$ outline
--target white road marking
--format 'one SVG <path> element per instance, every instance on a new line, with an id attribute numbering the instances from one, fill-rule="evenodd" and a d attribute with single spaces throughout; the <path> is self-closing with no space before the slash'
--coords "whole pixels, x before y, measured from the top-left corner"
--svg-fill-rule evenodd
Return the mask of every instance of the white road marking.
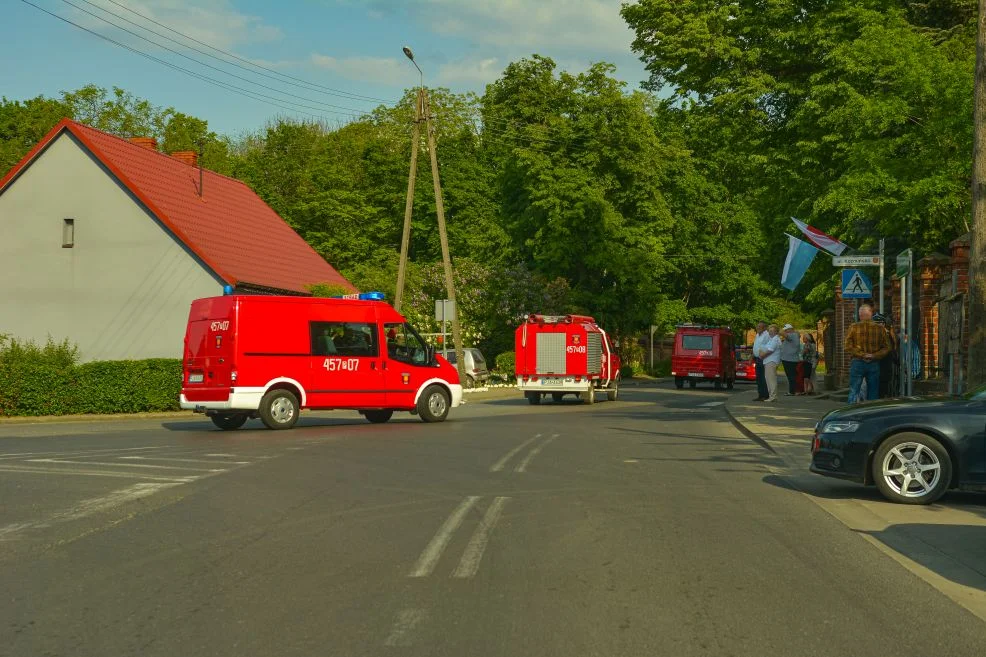
<path id="1" fill-rule="evenodd" d="M 148 450 L 163 449 L 163 446 L 151 447 L 117 448 L 107 449 L 72 451 L 55 451 L 35 452 L 13 453 L 0 453 L 0 460 L 19 459 L 29 456 L 69 456 L 74 457 L 101 454 Z"/>
<path id="2" fill-rule="evenodd" d="M 452 575 L 456 578 L 472 578 L 477 572 L 492 531 L 498 520 L 509 497 L 496 497 L 485 514 L 465 550 L 457 568 Z"/>
<path id="3" fill-rule="evenodd" d="M 558 434 L 554 434 L 530 451 L 521 463 L 515 468 L 515 473 L 521 473 L 526 472 L 526 468 L 530 463 L 541 451 L 545 446 L 560 436 Z"/>
<path id="4" fill-rule="evenodd" d="M 105 471 L 91 470 L 76 468 L 69 469 L 61 468 L 47 468 L 35 466 L 0 465 L 0 472 L 9 472 L 14 473 L 77 476 L 87 476 L 119 478 L 185 483 L 197 480 L 201 476 L 160 476 L 141 472 Z"/>
<path id="5" fill-rule="evenodd" d="M 700 404 L 699 403 L 698 407 L 703 408 L 708 408 L 720 406 L 725 404 L 725 401 L 713 401 Z"/>
<path id="6" fill-rule="evenodd" d="M 234 458 L 237 456 L 232 454 L 218 453 L 208 453 L 210 454 L 205 454 L 205 456 L 210 457 L 219 457 Z"/>
<path id="7" fill-rule="evenodd" d="M 422 553 L 415 567 L 408 576 L 413 577 L 426 577 L 432 572 L 456 529 L 460 526 L 466 515 L 481 497 L 478 496 L 467 496 L 455 509 L 446 520 Z"/>
<path id="8" fill-rule="evenodd" d="M 85 465 L 138 468 L 154 469 L 177 470 L 184 470 L 215 473 L 227 471 L 224 469 L 193 468 L 184 466 L 175 466 L 109 462 L 79 461 L 45 458 L 47 459 L 26 459 L 25 462 L 49 463 L 62 464 Z"/>
<path id="9" fill-rule="evenodd" d="M 153 494 L 163 489 L 179 485 L 177 482 L 163 483 L 148 483 L 144 482 L 112 492 L 106 495 L 82 501 L 70 508 L 57 512 L 43 520 L 15 523 L 0 528 L 0 539 L 4 539 L 27 529 L 43 528 L 51 525 L 80 519 Z"/>
<path id="10" fill-rule="evenodd" d="M 424 620 L 427 614 L 425 610 L 419 609 L 405 609 L 400 612 L 395 620 L 394 627 L 383 645 L 395 647 L 398 646 L 406 647 L 411 645 L 408 635 L 418 625 Z"/>
<path id="11" fill-rule="evenodd" d="M 541 437 L 542 433 L 537 435 L 518 446 L 510 451 L 490 468 L 489 472 L 496 472 L 501 471 L 509 460 L 529 445 Z"/>
<path id="12" fill-rule="evenodd" d="M 170 457 L 165 457 L 125 456 L 120 456 L 119 460 L 135 460 L 166 461 L 176 462 L 197 463 L 207 463 L 214 464 L 218 461 L 206 459 L 194 459 Z M 221 461 L 223 465 L 229 464 L 242 465 L 250 464 L 252 462 L 246 461 Z"/>

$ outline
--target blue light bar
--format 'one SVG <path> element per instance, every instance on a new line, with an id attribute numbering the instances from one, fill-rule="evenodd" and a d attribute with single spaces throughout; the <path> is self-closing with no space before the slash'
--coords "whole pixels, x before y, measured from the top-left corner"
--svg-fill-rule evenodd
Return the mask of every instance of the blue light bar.
<path id="1" fill-rule="evenodd" d="M 232 295 L 234 290 L 233 286 L 229 285 L 224 285 L 223 290 L 224 295 Z"/>
<path id="2" fill-rule="evenodd" d="M 336 299 L 359 300 L 385 300 L 385 296 L 382 292 L 378 292 L 373 292 L 359 293 L 355 294 L 339 295 L 330 297 Z"/>

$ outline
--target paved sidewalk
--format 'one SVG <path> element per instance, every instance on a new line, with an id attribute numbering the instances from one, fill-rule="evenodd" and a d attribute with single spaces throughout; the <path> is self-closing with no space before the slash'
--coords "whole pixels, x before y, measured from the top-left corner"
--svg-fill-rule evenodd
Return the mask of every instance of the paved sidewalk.
<path id="1" fill-rule="evenodd" d="M 789 467 L 806 469 L 810 462 L 810 448 L 816 422 L 830 411 L 845 405 L 841 402 L 822 399 L 816 396 L 779 396 L 776 402 L 755 402 L 756 392 L 731 395 L 726 405 L 726 411 L 748 436 L 766 446 L 780 456 Z"/>
<path id="2" fill-rule="evenodd" d="M 968 493 L 950 492 L 937 503 L 926 506 L 901 505 L 886 501 L 875 488 L 816 475 L 809 472 L 811 442 L 815 423 L 831 410 L 844 406 L 845 402 L 811 397 L 780 397 L 774 403 L 754 402 L 755 392 L 732 395 L 725 406 L 727 413 L 744 434 L 774 452 L 783 464 L 771 470 L 766 482 L 804 494 L 823 509 L 919 577 L 982 619 L 986 621 L 986 496 Z"/>

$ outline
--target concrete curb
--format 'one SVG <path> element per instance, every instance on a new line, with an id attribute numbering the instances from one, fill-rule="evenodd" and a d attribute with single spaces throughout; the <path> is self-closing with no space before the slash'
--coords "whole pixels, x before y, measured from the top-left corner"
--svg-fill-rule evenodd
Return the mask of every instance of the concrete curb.
<path id="1" fill-rule="evenodd" d="M 178 411 L 174 412 L 117 414 L 72 415 L 54 416 L 29 416 L 7 417 L 0 418 L 0 427 L 13 425 L 32 424 L 69 423 L 76 422 L 84 423 L 97 422 L 105 422 L 148 419 L 159 419 L 192 418 L 194 415 L 192 411 Z"/>

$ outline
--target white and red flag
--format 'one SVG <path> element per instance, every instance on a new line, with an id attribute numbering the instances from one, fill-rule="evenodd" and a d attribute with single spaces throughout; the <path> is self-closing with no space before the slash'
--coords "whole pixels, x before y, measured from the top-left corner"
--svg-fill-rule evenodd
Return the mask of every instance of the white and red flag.
<path id="1" fill-rule="evenodd" d="M 825 250 L 833 255 L 839 256 L 848 246 L 835 238 L 797 219 L 792 217 L 792 220 L 800 230 L 809 240 L 818 247 Z"/>

